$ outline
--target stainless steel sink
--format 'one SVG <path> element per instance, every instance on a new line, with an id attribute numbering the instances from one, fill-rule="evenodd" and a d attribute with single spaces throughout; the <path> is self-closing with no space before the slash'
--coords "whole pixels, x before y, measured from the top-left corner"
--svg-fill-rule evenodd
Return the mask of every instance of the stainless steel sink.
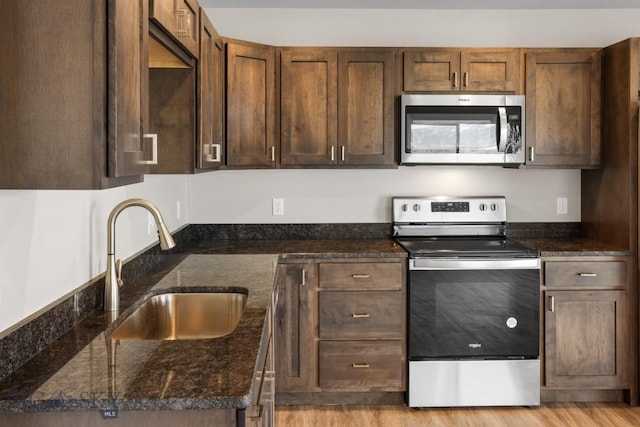
<path id="1" fill-rule="evenodd" d="M 177 340 L 218 338 L 229 334 L 234 331 L 242 317 L 247 295 L 239 293 L 167 293 L 153 296 L 123 321 L 110 335 L 110 339 L 131 340 Z"/>

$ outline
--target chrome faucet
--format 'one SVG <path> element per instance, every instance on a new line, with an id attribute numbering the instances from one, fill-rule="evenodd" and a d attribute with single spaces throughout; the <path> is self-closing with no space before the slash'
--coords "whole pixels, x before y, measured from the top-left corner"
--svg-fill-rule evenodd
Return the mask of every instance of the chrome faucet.
<path id="1" fill-rule="evenodd" d="M 148 210 L 154 218 L 158 231 L 161 250 L 167 250 L 175 247 L 175 243 L 169 231 L 164 222 L 161 214 L 156 206 L 152 203 L 146 200 L 138 198 L 132 198 L 124 201 L 115 206 L 108 217 L 107 232 L 107 264 L 105 276 L 104 311 L 119 311 L 119 287 L 122 285 L 121 272 L 122 261 L 115 259 L 115 224 L 117 216 L 125 209 L 132 206 L 137 206 L 142 207 Z"/>

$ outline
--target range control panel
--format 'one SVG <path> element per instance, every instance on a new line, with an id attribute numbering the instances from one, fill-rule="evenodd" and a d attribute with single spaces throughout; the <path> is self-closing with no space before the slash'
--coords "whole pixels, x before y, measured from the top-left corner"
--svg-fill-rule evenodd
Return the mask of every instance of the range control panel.
<path id="1" fill-rule="evenodd" d="M 394 223 L 415 224 L 444 223 L 487 223 L 506 222 L 506 200 L 504 196 L 487 196 L 485 197 L 393 197 L 392 202 L 392 219 Z"/>

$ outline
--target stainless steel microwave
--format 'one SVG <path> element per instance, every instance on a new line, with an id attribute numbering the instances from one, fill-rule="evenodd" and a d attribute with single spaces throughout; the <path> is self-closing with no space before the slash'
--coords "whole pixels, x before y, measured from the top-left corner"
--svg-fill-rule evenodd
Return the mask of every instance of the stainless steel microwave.
<path id="1" fill-rule="evenodd" d="M 400 163 L 406 165 L 433 164 L 461 164 L 517 166 L 525 162 L 525 96 L 519 95 L 424 94 L 407 94 L 401 96 L 401 150 Z"/>

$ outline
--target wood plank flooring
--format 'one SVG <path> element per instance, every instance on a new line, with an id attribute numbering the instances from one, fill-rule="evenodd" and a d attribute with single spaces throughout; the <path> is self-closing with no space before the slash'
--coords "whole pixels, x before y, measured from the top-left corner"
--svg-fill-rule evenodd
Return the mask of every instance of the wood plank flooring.
<path id="1" fill-rule="evenodd" d="M 277 406 L 276 411 L 276 427 L 421 427 L 425 426 L 434 427 L 534 427 L 563 427 L 580 426 L 615 427 L 640 426 L 640 407 L 630 407 L 621 403 L 563 403 L 559 404 L 545 404 L 537 408 L 495 408 L 409 409 L 403 406 Z"/>

